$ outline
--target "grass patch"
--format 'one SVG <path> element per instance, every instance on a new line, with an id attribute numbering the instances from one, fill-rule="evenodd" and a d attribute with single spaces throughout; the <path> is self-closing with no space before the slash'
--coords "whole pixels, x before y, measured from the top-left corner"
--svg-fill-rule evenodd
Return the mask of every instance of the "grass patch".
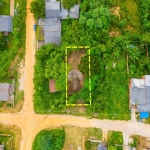
<path id="1" fill-rule="evenodd" d="M 128 30 L 132 32 L 141 33 L 141 23 L 139 13 L 140 10 L 139 9 L 140 5 L 139 7 L 135 0 L 127 0 L 123 1 L 119 0 L 114 0 L 113 3 L 112 8 L 115 7 L 120 7 L 120 12 L 119 10 L 120 18 L 120 22 L 118 23 L 115 21 L 114 23 L 114 17 L 113 19 L 111 15 L 112 21 L 111 21 L 112 23 L 110 27 L 110 31 L 112 31 L 119 28 L 122 30 L 123 29 L 124 31 Z M 124 25 L 121 26 L 122 22 Z"/>
<path id="2" fill-rule="evenodd" d="M 120 146 L 116 147 L 116 144 L 123 145 L 123 136 L 122 132 L 114 131 L 109 131 L 108 134 L 108 140 L 107 141 L 108 145 L 108 149 L 117 150 L 123 150 L 123 147 Z"/>
<path id="3" fill-rule="evenodd" d="M 74 126 L 67 126 L 65 127 L 66 137 L 64 145 L 63 150 L 67 150 L 71 148 L 69 147 L 72 147 L 72 149 L 78 149 L 78 148 L 80 145 L 82 149 L 85 149 L 85 141 L 86 143 L 87 139 L 91 139 L 89 138 L 91 137 L 96 140 L 102 140 L 102 131 L 101 129 L 93 128 L 82 128 Z M 92 143 L 91 146 L 91 150 L 95 150 L 96 149 L 98 144 L 96 143 Z"/>
<path id="4" fill-rule="evenodd" d="M 36 35 L 36 40 L 44 40 L 44 30 L 39 26 L 37 26 Z"/>
<path id="5" fill-rule="evenodd" d="M 1 6 L 0 7 L 0 15 L 10 15 L 10 0 L 6 0 L 6 2 Z"/>
<path id="6" fill-rule="evenodd" d="M 0 124 L 0 146 L 2 143 L 5 147 L 5 150 L 19 150 L 20 148 L 21 136 L 21 132 L 19 127 L 14 125 L 8 126 L 9 125 L 4 125 Z"/>

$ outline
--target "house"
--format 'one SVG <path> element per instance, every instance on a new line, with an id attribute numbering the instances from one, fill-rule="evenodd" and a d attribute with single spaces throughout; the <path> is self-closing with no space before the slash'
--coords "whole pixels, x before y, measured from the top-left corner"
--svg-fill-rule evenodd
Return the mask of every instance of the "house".
<path id="1" fill-rule="evenodd" d="M 102 142 L 98 144 L 97 149 L 98 150 L 107 150 L 107 149 L 106 145 Z"/>
<path id="2" fill-rule="evenodd" d="M 13 85 L 12 85 L 8 83 L 0 83 L 0 102 L 3 101 L 8 101 L 13 99 L 14 98 L 13 95 L 14 89 Z"/>
<path id="3" fill-rule="evenodd" d="M 0 150 L 4 150 L 4 145 L 0 145 Z"/>
<path id="4" fill-rule="evenodd" d="M 133 78 L 130 80 L 129 89 L 130 96 L 129 97 L 129 108 L 132 109 L 136 109 L 140 112 L 150 112 L 150 75 L 146 75 L 142 77 L 142 79 Z"/>
<path id="5" fill-rule="evenodd" d="M 12 16 L 0 15 L 0 32 L 12 32 Z"/>
<path id="6" fill-rule="evenodd" d="M 79 17 L 79 5 L 76 5 L 69 10 L 69 11 L 63 8 L 62 3 L 55 0 L 45 0 L 45 6 L 46 18 L 44 19 L 40 18 L 38 21 L 38 25 L 43 28 L 44 32 L 44 34 L 45 44 L 52 43 L 56 44 L 57 45 L 61 45 L 61 20 L 63 19 L 67 19 L 69 15 L 70 18 L 78 19 Z"/>
<path id="7" fill-rule="evenodd" d="M 49 82 L 49 87 L 50 93 L 58 92 L 56 90 L 55 84 L 56 84 L 54 79 L 51 79 Z"/>

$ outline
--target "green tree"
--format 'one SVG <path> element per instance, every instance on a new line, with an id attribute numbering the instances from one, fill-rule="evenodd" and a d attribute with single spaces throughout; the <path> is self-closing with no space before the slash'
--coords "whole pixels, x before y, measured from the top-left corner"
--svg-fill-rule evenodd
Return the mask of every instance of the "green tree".
<path id="1" fill-rule="evenodd" d="M 36 19 L 41 18 L 45 18 L 45 0 L 34 0 L 30 3 L 31 9 L 30 7 L 30 12 L 34 14 L 34 16 Z"/>

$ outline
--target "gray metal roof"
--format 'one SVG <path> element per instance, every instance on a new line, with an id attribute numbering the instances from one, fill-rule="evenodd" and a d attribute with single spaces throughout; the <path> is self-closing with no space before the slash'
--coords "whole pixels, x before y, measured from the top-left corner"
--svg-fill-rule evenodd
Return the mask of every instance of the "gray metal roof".
<path id="1" fill-rule="evenodd" d="M 0 15 L 0 32 L 6 31 L 7 32 L 12 32 L 12 16 L 10 16 Z"/>
<path id="2" fill-rule="evenodd" d="M 75 5 L 70 9 L 69 14 L 67 9 L 60 8 L 60 2 L 58 2 L 55 0 L 45 0 L 46 15 L 46 19 L 45 20 L 39 19 L 38 24 L 38 25 L 43 26 L 44 26 L 44 32 L 45 44 L 52 43 L 56 43 L 54 44 L 60 45 L 61 43 L 61 25 L 60 18 L 62 19 L 66 19 L 68 18 L 68 14 L 70 15 L 70 18 L 79 18 L 79 5 Z"/>
<path id="3" fill-rule="evenodd" d="M 0 83 L 0 101 L 8 101 L 9 99 L 9 92 L 10 84 L 8 83 Z"/>
<path id="4" fill-rule="evenodd" d="M 45 21 L 44 32 L 45 44 L 52 43 L 59 45 L 60 45 L 61 41 L 61 23 L 59 19 L 57 20 L 54 18 L 46 18 Z"/>
<path id="5" fill-rule="evenodd" d="M 98 150 L 107 150 L 107 147 L 100 144 L 98 144 L 97 149 Z"/>
<path id="6" fill-rule="evenodd" d="M 145 76 L 145 80 L 144 78 L 142 79 L 131 79 L 130 95 L 130 101 L 131 105 L 139 104 L 138 105 L 138 107 L 137 105 L 139 111 L 141 112 L 144 111 L 150 112 L 150 91 L 149 76 Z"/>
<path id="7" fill-rule="evenodd" d="M 4 145 L 0 145 L 0 150 L 4 150 Z"/>
<path id="8" fill-rule="evenodd" d="M 139 88 L 134 86 L 132 87 L 131 88 L 131 93 L 130 91 L 131 95 L 132 102 L 137 103 L 141 105 L 145 105 L 146 103 L 146 96 L 145 98 L 146 92 L 145 94 L 146 88 Z"/>
<path id="9" fill-rule="evenodd" d="M 46 18 L 53 17 L 59 17 L 60 15 L 60 2 L 56 2 L 55 0 L 53 0 L 49 1 L 47 3 L 47 0 L 45 4 L 46 10 Z"/>
<path id="10" fill-rule="evenodd" d="M 69 14 L 70 18 L 78 19 L 79 17 L 79 5 L 75 5 L 70 9 Z"/>
<path id="11" fill-rule="evenodd" d="M 68 10 L 64 9 L 61 9 L 60 11 L 60 15 L 61 19 L 67 19 L 68 17 Z"/>
<path id="12" fill-rule="evenodd" d="M 46 18 L 59 17 L 60 15 L 60 10 L 55 10 L 47 9 L 46 12 Z"/>

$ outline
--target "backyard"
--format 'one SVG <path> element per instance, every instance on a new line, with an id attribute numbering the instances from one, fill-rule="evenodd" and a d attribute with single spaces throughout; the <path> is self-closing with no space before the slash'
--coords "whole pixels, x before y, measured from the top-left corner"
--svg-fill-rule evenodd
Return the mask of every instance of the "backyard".
<path id="1" fill-rule="evenodd" d="M 5 146 L 5 150 L 19 150 L 20 148 L 21 136 L 21 132 L 19 127 L 14 125 L 6 125 L 0 124 L 0 146 L 1 144 Z"/>

